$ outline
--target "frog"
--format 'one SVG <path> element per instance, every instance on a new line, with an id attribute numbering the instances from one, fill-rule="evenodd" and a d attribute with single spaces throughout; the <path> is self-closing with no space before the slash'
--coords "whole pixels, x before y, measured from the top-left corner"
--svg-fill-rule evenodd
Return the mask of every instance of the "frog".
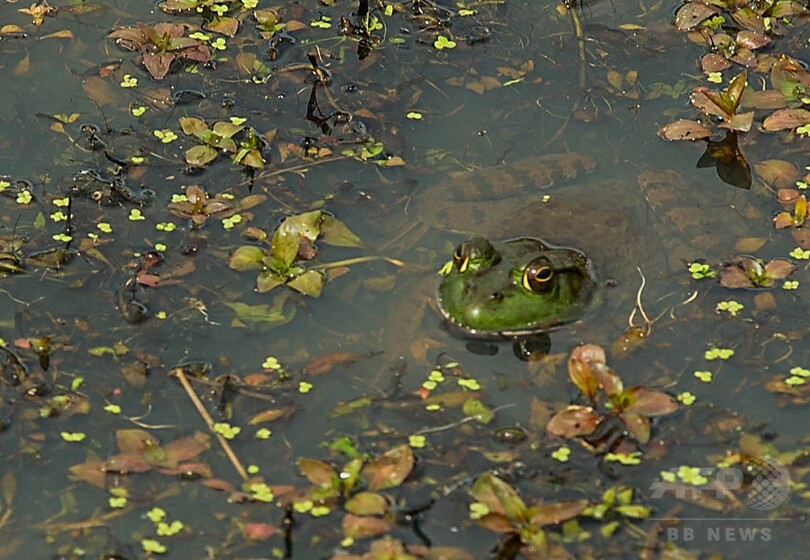
<path id="1" fill-rule="evenodd" d="M 440 316 L 453 334 L 467 338 L 504 339 L 550 331 L 582 320 L 602 306 L 608 293 L 621 293 L 620 302 L 634 308 L 644 269 L 651 279 L 667 279 L 696 257 L 723 258 L 732 248 L 721 246 L 724 238 L 713 233 L 717 220 L 739 231 L 745 227 L 745 220 L 732 205 L 691 200 L 687 196 L 690 186 L 672 170 L 642 170 L 637 177 L 638 192 L 629 191 L 619 178 L 611 180 L 598 172 L 595 157 L 573 152 L 541 155 L 486 169 L 466 172 L 417 194 L 412 208 L 419 221 L 435 229 L 469 237 L 457 246 L 439 285 L 436 302 Z"/>
<path id="2" fill-rule="evenodd" d="M 438 289 L 438 308 L 445 321 L 453 328 L 477 338 L 505 338 L 529 335 L 547 330 L 580 319 L 599 301 L 599 284 L 592 263 L 585 253 L 575 248 L 558 247 L 536 238 L 523 237 L 499 242 L 477 237 L 460 243 Z"/>

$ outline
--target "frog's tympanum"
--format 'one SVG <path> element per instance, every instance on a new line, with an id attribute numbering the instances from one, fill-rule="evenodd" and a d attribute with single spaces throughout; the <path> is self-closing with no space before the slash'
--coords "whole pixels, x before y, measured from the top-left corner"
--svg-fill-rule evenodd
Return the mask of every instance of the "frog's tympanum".
<path id="1" fill-rule="evenodd" d="M 535 238 L 521 238 L 500 242 L 491 242 L 483 238 L 474 238 L 459 245 L 453 256 L 452 266 L 439 287 L 439 308 L 447 322 L 471 336 L 491 338 L 518 336 L 545 330 L 579 319 L 591 308 L 597 297 L 599 287 L 590 261 L 580 250 L 553 246 Z"/>

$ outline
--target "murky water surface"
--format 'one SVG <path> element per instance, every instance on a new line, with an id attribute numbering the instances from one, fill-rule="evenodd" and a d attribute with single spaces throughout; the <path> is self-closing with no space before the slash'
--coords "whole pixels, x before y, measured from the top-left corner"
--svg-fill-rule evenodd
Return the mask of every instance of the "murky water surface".
<path id="1" fill-rule="evenodd" d="M 694 118 L 686 93 L 704 81 L 696 68 L 702 50 L 672 28 L 673 6 L 604 1 L 576 10 L 584 41 L 576 41 L 568 13 L 544 2 L 512 2 L 477 5 L 475 15 L 452 17 L 455 48 L 436 48 L 434 22 L 447 14 L 428 3 L 404 2 L 391 16 L 379 11 L 381 42 L 361 61 L 356 40 L 339 35 L 340 15 L 354 19 L 352 2 L 310 2 L 272 4 L 290 32 L 273 40 L 262 37 L 249 8 L 228 4 L 242 22 L 235 38 L 206 31 L 209 43 L 220 37 L 209 65 L 178 59 L 160 82 L 106 36 L 116 26 L 165 21 L 200 25 L 195 13 L 171 16 L 142 1 L 65 5 L 35 26 L 17 3 L 0 8 L 0 23 L 23 28 L 0 37 L 0 180 L 2 184 L 0 330 L 6 349 L 0 423 L 0 558 L 144 557 L 144 538 L 160 541 L 168 558 L 328 558 L 344 545 L 342 501 L 320 518 L 267 503 L 231 503 L 235 495 L 205 487 L 204 479 L 241 488 L 240 478 L 216 441 L 192 459 L 211 468 L 202 480 L 161 473 L 156 461 L 129 475 L 107 474 L 92 485 L 69 467 L 118 455 L 120 430 L 140 428 L 164 444 L 208 429 L 171 369 L 206 373 L 191 383 L 214 419 L 243 429 L 231 443 L 235 456 L 280 493 L 283 485 L 307 486 L 296 464 L 302 456 L 330 461 L 338 468 L 349 459 L 327 445 L 345 436 L 369 458 L 406 442 L 416 446 L 417 465 L 405 483 L 387 493 L 400 517 L 387 533 L 409 545 L 459 547 L 475 558 L 493 557 L 498 536 L 469 520 L 469 482 L 495 468 L 530 502 L 601 498 L 617 482 L 634 489 L 634 503 L 650 506 L 653 519 L 622 517 L 612 537 L 599 536 L 601 522 L 581 518 L 583 541 L 563 544 L 573 557 L 618 558 L 682 547 L 677 557 L 801 557 L 800 522 L 806 509 L 799 487 L 782 507 L 757 510 L 709 485 L 700 491 L 721 503 L 717 510 L 654 491 L 663 473 L 693 467 L 714 478 L 718 462 L 740 452 L 741 435 L 760 442 L 759 452 L 799 453 L 807 443 L 805 397 L 773 394 L 766 385 L 793 368 L 808 368 L 806 266 L 799 265 L 797 290 L 733 291 L 690 277 L 685 264 L 698 258 L 713 263 L 751 251 L 764 260 L 788 255 L 795 243 L 772 229 L 773 194 L 757 181 L 749 191 L 724 184 L 712 168 L 695 169 L 705 144 L 667 144 L 655 136 L 659 126 L 676 118 Z M 466 234 L 492 232 L 537 236 L 582 247 L 608 270 L 604 305 L 582 322 L 551 332 L 547 358 L 528 363 L 516 358 L 509 343 L 476 344 L 450 335 L 430 305 L 439 269 Z M 650 335 L 632 352 L 609 353 L 608 362 L 626 382 L 696 399 L 677 414 L 656 419 L 640 465 L 620 465 L 568 441 L 572 455 L 566 463 L 551 457 L 565 442 L 545 433 L 547 417 L 578 398 L 564 368 L 569 349 L 586 341 L 611 347 L 631 323 L 643 325 L 637 299 L 651 321 Z M 283 287 L 256 294 L 256 271 L 238 272 L 227 266 L 233 250 L 273 231 L 285 216 L 318 208 L 333 214 L 365 242 L 359 249 L 318 244 L 317 264 L 374 256 L 390 258 L 334 268 L 320 298 L 308 298 Z M 442 187 L 460 179 L 489 190 L 490 169 L 557 152 L 586 152 L 597 162 L 593 172 L 540 190 L 526 178 L 514 212 L 482 200 L 472 223 L 449 203 L 444 228 L 418 214 L 425 204 L 447 205 Z M 202 141 L 181 131 L 182 116 L 252 128 L 264 138 L 265 168 L 247 172 L 223 152 L 200 170 L 190 170 L 183 155 Z M 195 183 L 233 205 L 251 194 L 266 197 L 253 207 L 202 217 L 198 226 L 166 207 Z M 469 377 L 477 382 L 477 397 L 495 416 L 486 424 L 470 418 L 455 382 Z M 545 194 L 580 208 L 584 219 L 568 220 L 526 212 Z M 436 364 L 444 364 L 445 380 L 432 393 L 451 395 L 433 412 L 415 395 Z M 177 535 L 159 536 L 145 513 L 158 505 L 185 526 Z M 671 179 L 672 200 L 652 199 L 638 177 L 665 176 Z M 775 148 L 742 141 L 752 162 L 782 156 Z M 278 533 L 264 542 L 244 537 L 247 523 L 272 525 Z M 313 376 L 311 360 L 330 354 L 336 364 L 329 372 Z M 164 260 L 147 271 L 142 256 L 156 249 Z M 716 308 L 730 299 L 743 305 L 735 317 Z M 711 349 L 734 349 L 728 360 L 706 358 Z M 504 427 L 526 430 L 518 442 L 504 437 Z M 269 409 L 281 417 L 266 422 L 256 415 Z M 314 63 L 329 86 L 315 86 Z M 349 550 L 358 554 L 368 546 L 359 538 Z"/>

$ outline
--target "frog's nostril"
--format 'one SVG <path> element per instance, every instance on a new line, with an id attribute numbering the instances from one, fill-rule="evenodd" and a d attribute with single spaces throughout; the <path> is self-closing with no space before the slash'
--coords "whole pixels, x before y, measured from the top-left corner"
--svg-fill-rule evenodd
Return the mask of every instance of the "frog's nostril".
<path id="1" fill-rule="evenodd" d="M 493 301 L 501 301 L 505 298 L 504 297 L 502 292 L 493 292 L 490 297 Z"/>

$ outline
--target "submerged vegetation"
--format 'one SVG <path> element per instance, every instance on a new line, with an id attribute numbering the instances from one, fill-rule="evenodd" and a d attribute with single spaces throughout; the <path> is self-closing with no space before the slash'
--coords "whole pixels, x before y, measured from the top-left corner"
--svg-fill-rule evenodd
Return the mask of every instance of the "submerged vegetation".
<path id="1" fill-rule="evenodd" d="M 1 15 L 0 76 L 7 91 L 0 103 L 0 306 L 0 558 L 172 557 L 436 560 L 631 557 L 649 558 L 752 557 L 778 542 L 784 557 L 803 555 L 795 524 L 806 516 L 808 438 L 801 428 L 810 396 L 810 356 L 805 288 L 810 254 L 807 208 L 810 76 L 802 62 L 808 7 L 794 1 L 684 1 L 673 18 L 666 6 L 607 6 L 612 3 L 462 2 L 355 0 L 174 0 L 125 6 L 43 0 Z M 435 269 L 453 234 L 430 240 L 411 203 L 427 186 L 477 166 L 541 152 L 584 150 L 601 187 L 611 168 L 636 167 L 635 154 L 612 152 L 614 145 L 648 149 L 656 131 L 665 140 L 690 140 L 703 147 L 695 162 L 738 190 L 668 180 L 671 166 L 643 170 L 646 204 L 674 224 L 660 239 L 689 241 L 690 254 L 672 244 L 673 274 L 645 269 L 626 327 L 596 316 L 540 342 L 530 361 L 474 356 L 424 317 L 425 304 L 408 273 Z M 772 536 L 744 543 L 672 538 L 672 531 L 708 514 L 738 529 L 753 510 Z M 672 199 L 735 212 L 745 229 L 717 221 L 711 231 L 696 227 L 693 213 Z M 659 144 L 668 157 L 692 157 L 693 144 Z M 542 169 L 522 167 L 532 185 L 546 188 Z M 586 199 L 578 201 L 581 213 L 613 211 Z M 494 354 L 497 344 L 469 342 L 475 354 Z M 699 251 L 725 243 L 720 263 Z M 565 196 L 564 187 L 544 193 L 543 205 Z M 479 174 L 481 200 L 497 197 Z"/>

